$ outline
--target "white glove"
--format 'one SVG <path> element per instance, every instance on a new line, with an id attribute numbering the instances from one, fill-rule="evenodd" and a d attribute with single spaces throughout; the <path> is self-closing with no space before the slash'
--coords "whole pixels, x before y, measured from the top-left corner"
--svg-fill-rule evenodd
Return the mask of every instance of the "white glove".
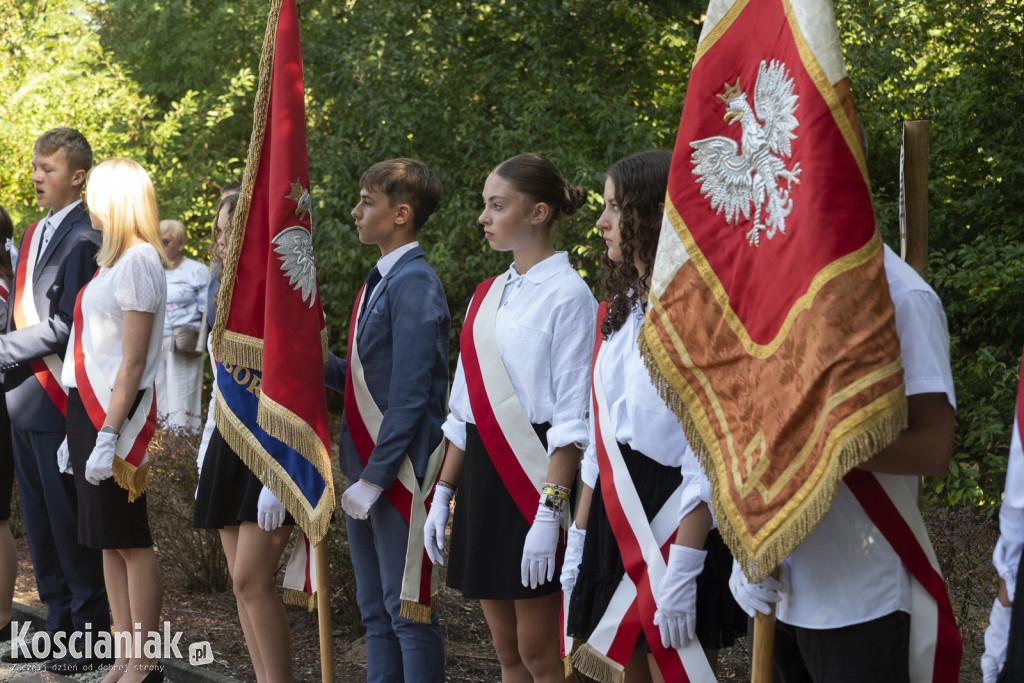
<path id="1" fill-rule="evenodd" d="M 370 509 L 382 493 L 383 488 L 359 478 L 356 483 L 347 488 L 343 494 L 341 504 L 344 512 L 354 519 L 361 520 L 367 519 Z"/>
<path id="2" fill-rule="evenodd" d="M 999 576 L 1005 581 L 1008 595 L 1011 603 L 1014 599 L 1014 594 L 1017 582 L 1017 573 L 1023 544 L 1019 541 L 1010 540 L 1006 536 L 1000 535 L 993 553 L 993 564 Z"/>
<path id="3" fill-rule="evenodd" d="M 450 514 L 450 503 L 455 491 L 449 487 L 438 482 L 435 487 L 431 505 L 427 515 L 424 527 L 424 546 L 428 556 L 433 564 L 444 565 L 444 554 L 445 530 Z"/>
<path id="4" fill-rule="evenodd" d="M 985 650 L 981 658 L 981 667 L 984 683 L 995 683 L 995 682 L 1006 660 L 1012 608 L 1003 606 L 997 598 L 994 602 L 990 616 L 990 621 L 984 637 Z"/>
<path id="5" fill-rule="evenodd" d="M 780 591 L 784 590 L 784 583 L 773 577 L 766 577 L 760 584 L 752 584 L 747 580 L 738 563 L 734 559 L 731 575 L 729 581 L 729 587 L 737 603 L 750 617 L 754 617 L 756 612 L 770 614 L 773 605 L 781 600 Z"/>
<path id="6" fill-rule="evenodd" d="M 560 579 L 562 589 L 566 594 L 566 602 L 568 603 L 578 575 L 582 558 L 583 547 L 585 542 L 586 530 L 578 529 L 575 522 L 568 528 L 568 537 Z"/>
<path id="7" fill-rule="evenodd" d="M 555 559 L 560 525 L 560 514 L 543 505 L 539 505 L 532 525 L 525 538 L 521 566 L 521 580 L 524 587 L 536 588 L 544 583 L 553 579 L 556 563 Z"/>
<path id="8" fill-rule="evenodd" d="M 67 438 L 65 437 L 58 449 L 56 454 L 57 458 L 58 470 L 60 473 L 73 474 L 73 470 L 69 461 L 69 451 Z"/>
<path id="9" fill-rule="evenodd" d="M 654 624 L 659 627 L 663 647 L 675 649 L 684 647 L 695 637 L 696 623 L 697 578 L 703 571 L 707 552 L 674 544 L 670 546 L 667 570 L 658 587 L 658 601 L 659 605 L 654 617 Z"/>
<path id="10" fill-rule="evenodd" d="M 115 447 L 118 438 L 117 434 L 100 431 L 97 436 L 94 448 L 86 463 L 85 480 L 91 484 L 98 485 L 104 480 L 113 476 L 112 466 L 115 455 Z"/>
<path id="11" fill-rule="evenodd" d="M 286 514 L 285 507 L 268 487 L 264 486 L 260 493 L 257 506 L 257 521 L 258 525 L 262 530 L 270 532 L 275 530 L 283 524 Z"/>

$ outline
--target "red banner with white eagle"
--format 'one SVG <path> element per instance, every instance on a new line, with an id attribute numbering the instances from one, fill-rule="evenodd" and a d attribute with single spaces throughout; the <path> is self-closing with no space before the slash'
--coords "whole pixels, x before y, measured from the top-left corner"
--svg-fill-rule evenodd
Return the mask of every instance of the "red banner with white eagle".
<path id="1" fill-rule="evenodd" d="M 273 1 L 261 60 L 252 139 L 222 277 L 213 342 L 218 370 L 217 426 L 228 443 L 282 502 L 314 545 L 325 536 L 335 504 L 329 456 L 329 431 L 323 369 L 326 344 L 324 317 L 318 290 L 312 239 L 312 221 L 305 125 L 303 72 L 298 17 L 294 0 Z"/>
<path id="2" fill-rule="evenodd" d="M 907 423 L 900 349 L 883 264 L 882 242 L 874 222 L 866 168 L 831 4 L 823 0 L 712 1 L 691 75 L 670 174 L 663 228 L 651 284 L 650 303 L 641 341 L 656 383 L 682 420 L 687 437 L 700 455 L 713 487 L 713 509 L 724 538 L 752 581 L 770 573 L 815 527 L 827 510 L 844 475 L 893 440 Z"/>

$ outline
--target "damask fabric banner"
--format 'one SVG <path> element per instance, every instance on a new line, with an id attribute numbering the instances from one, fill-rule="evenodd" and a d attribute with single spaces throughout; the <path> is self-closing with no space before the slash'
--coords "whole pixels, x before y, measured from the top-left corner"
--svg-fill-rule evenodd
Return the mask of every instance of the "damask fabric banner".
<path id="1" fill-rule="evenodd" d="M 724 539 L 752 582 L 767 576 L 818 525 L 846 472 L 872 457 L 907 425 L 900 349 L 883 264 L 882 241 L 874 223 L 865 162 L 831 4 L 824 0 L 725 0 L 711 2 L 689 83 L 670 174 L 665 213 L 641 344 L 657 387 L 676 412 L 712 483 L 714 512 Z"/>
<path id="2" fill-rule="evenodd" d="M 294 0 L 273 0 L 260 65 L 260 81 L 256 99 L 252 139 L 218 297 L 218 313 L 211 343 L 218 365 L 217 425 L 223 436 L 258 478 L 277 495 L 314 546 L 325 536 L 335 503 L 330 464 L 329 433 L 323 368 L 326 340 L 312 244 L 312 222 L 305 126 L 303 77 L 298 18 Z"/>

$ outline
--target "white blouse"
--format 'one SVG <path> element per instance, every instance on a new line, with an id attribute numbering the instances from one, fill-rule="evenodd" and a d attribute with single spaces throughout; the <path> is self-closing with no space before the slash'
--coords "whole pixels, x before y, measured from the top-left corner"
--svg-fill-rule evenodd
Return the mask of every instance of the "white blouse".
<path id="1" fill-rule="evenodd" d="M 590 366 L 595 336 L 597 302 L 581 277 L 571 268 L 566 252 L 558 252 L 519 275 L 512 264 L 495 320 L 497 344 L 501 358 L 527 418 L 534 424 L 551 423 L 547 438 L 549 456 L 556 448 L 574 443 L 586 445 L 588 435 L 586 419 L 590 394 Z M 460 355 L 449 403 L 450 413 L 443 426 L 444 433 L 452 443 L 464 450 L 466 443 L 466 422 L 474 423 L 462 362 Z"/>
<path id="2" fill-rule="evenodd" d="M 118 371 L 123 360 L 122 337 L 124 311 L 138 311 L 155 314 L 147 353 L 146 364 L 140 380 L 140 388 L 152 385 L 155 379 L 160 351 L 166 300 L 166 280 L 160 256 L 152 245 L 143 242 L 127 249 L 113 266 L 100 268 L 97 275 L 88 285 L 82 299 L 83 334 L 89 336 L 94 354 L 90 361 L 95 362 L 112 389 Z M 75 373 L 74 344 L 76 331 L 73 324 L 60 381 L 67 387 L 78 387 Z"/>
<path id="3" fill-rule="evenodd" d="M 167 285 L 166 308 L 162 336 L 169 336 L 175 327 L 186 325 L 199 329 L 206 302 L 206 292 L 209 276 L 208 267 L 194 260 L 186 258 L 178 267 L 165 271 Z"/>
<path id="4" fill-rule="evenodd" d="M 777 618 L 790 625 L 816 629 L 837 628 L 865 622 L 899 611 L 910 612 L 910 575 L 891 545 L 869 518 L 848 487 L 841 483 L 831 507 L 816 529 L 780 567 L 780 577 L 790 589 L 782 594 Z M 952 407 L 956 406 L 949 356 L 949 337 L 946 320 L 939 298 L 917 273 L 886 246 L 884 264 L 895 311 L 895 320 L 902 356 L 906 394 L 945 393 Z M 917 491 L 918 477 L 906 477 L 912 491 Z"/>
<path id="5" fill-rule="evenodd" d="M 710 502 L 710 485 L 685 437 L 680 423 L 653 386 L 649 372 L 638 349 L 638 338 L 645 317 L 638 301 L 622 326 L 603 342 L 597 368 L 605 395 L 608 415 L 602 415 L 602 420 L 613 420 L 615 439 L 659 464 L 680 469 L 683 476 L 684 490 L 678 515 L 680 519 L 700 502 Z M 591 418 L 589 428 L 590 440 L 583 457 L 581 477 L 585 485 L 595 488 L 599 469 L 597 458 L 595 424 Z"/>
<path id="6" fill-rule="evenodd" d="M 1000 537 L 998 543 L 1005 552 L 994 553 L 994 565 L 1000 577 L 1005 580 L 1012 600 L 1018 579 L 1017 572 L 1019 566 L 1021 549 L 1024 542 L 1024 451 L 1022 451 L 1020 426 L 1015 419 L 1013 430 L 1007 469 L 1003 501 L 1000 511 Z"/>

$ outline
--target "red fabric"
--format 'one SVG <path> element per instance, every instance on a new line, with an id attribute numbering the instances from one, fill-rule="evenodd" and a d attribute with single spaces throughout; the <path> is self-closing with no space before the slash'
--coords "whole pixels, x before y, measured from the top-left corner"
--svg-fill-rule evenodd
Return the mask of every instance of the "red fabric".
<path id="1" fill-rule="evenodd" d="M 959 678 L 962 644 L 955 618 L 942 576 L 932 567 L 926 554 L 911 529 L 876 478 L 869 472 L 855 469 L 850 471 L 844 480 L 874 524 L 880 530 L 912 575 L 928 592 L 936 602 L 939 610 L 933 681 L 937 683 L 955 683 Z"/>
<path id="2" fill-rule="evenodd" d="M 67 402 L 67 395 L 58 378 L 55 378 L 43 359 L 34 359 L 28 362 L 34 375 L 62 415 L 66 416 Z M 28 276 L 28 268 L 29 254 L 27 253 L 18 261 L 17 277 L 15 293 L 13 317 L 16 329 L 22 329 L 28 326 L 23 310 L 23 288 Z M 35 229 L 38 225 L 38 221 L 29 226 L 23 237 L 22 245 L 31 245 Z"/>
<path id="3" fill-rule="evenodd" d="M 676 651 L 662 646 L 660 631 L 653 621 L 657 607 L 642 550 L 633 532 L 614 485 L 614 477 L 605 445 L 601 435 L 601 417 L 595 392 L 592 391 L 592 417 L 594 421 L 595 435 L 594 439 L 599 467 L 599 482 L 607 515 L 621 554 L 625 571 L 637 588 L 637 596 L 627 613 L 628 617 L 618 631 L 609 654 L 615 661 L 626 662 L 635 647 L 638 632 L 641 626 L 664 680 L 686 683 L 690 680 Z M 606 314 L 606 304 L 602 302 L 597 313 L 597 332 L 592 364 L 592 376 L 596 377 L 598 355 L 603 342 L 601 324 Z M 663 556 L 667 560 L 671 538 L 660 548 Z"/>
<path id="4" fill-rule="evenodd" d="M 876 231 L 869 190 L 826 102 L 803 65 L 781 0 L 761 0 L 747 4 L 733 25 L 695 65 L 690 78 L 668 186 L 670 198 L 729 297 L 730 304 L 754 342 L 768 344 L 776 337 L 787 315 L 815 277 L 831 262 L 864 246 Z M 761 61 L 783 60 L 794 81 L 798 102 L 796 138 L 791 141 L 792 157 L 783 157 L 788 169 L 800 165 L 799 183 L 791 186 L 793 210 L 786 219 L 786 232 L 768 240 L 762 231 L 758 248 L 749 246 L 743 236 L 753 222 L 726 225 L 722 214 L 711 211 L 709 198 L 703 196 L 691 163 L 691 142 L 715 136 L 731 137 L 741 146 L 741 125 L 737 119 L 730 125 L 723 120 L 726 105 L 716 96 L 724 92 L 723 83 L 734 85 L 737 77 L 751 107 Z"/>
<path id="5" fill-rule="evenodd" d="M 282 263 L 270 240 L 286 229 L 296 225 L 312 232 L 311 216 L 308 211 L 298 215 L 296 199 L 289 199 L 294 184 L 310 190 L 306 142 L 303 73 L 298 18 L 294 0 L 283 0 L 278 19 L 270 94 L 263 143 L 237 268 L 236 286 L 232 290 L 226 330 L 263 340 L 261 392 L 299 417 L 312 428 L 330 454 L 329 429 L 322 357 L 320 351 L 324 319 L 318 289 L 314 288 L 314 304 L 302 300 L 302 291 L 295 289 L 281 268 Z"/>
<path id="6" fill-rule="evenodd" d="M 489 455 L 498 473 L 524 518 L 532 525 L 537 509 L 539 493 L 521 466 L 517 457 L 503 434 L 492 409 L 484 386 L 473 335 L 473 328 L 480 305 L 496 278 L 491 278 L 477 286 L 460 338 L 460 351 L 471 407 L 478 431 Z"/>

